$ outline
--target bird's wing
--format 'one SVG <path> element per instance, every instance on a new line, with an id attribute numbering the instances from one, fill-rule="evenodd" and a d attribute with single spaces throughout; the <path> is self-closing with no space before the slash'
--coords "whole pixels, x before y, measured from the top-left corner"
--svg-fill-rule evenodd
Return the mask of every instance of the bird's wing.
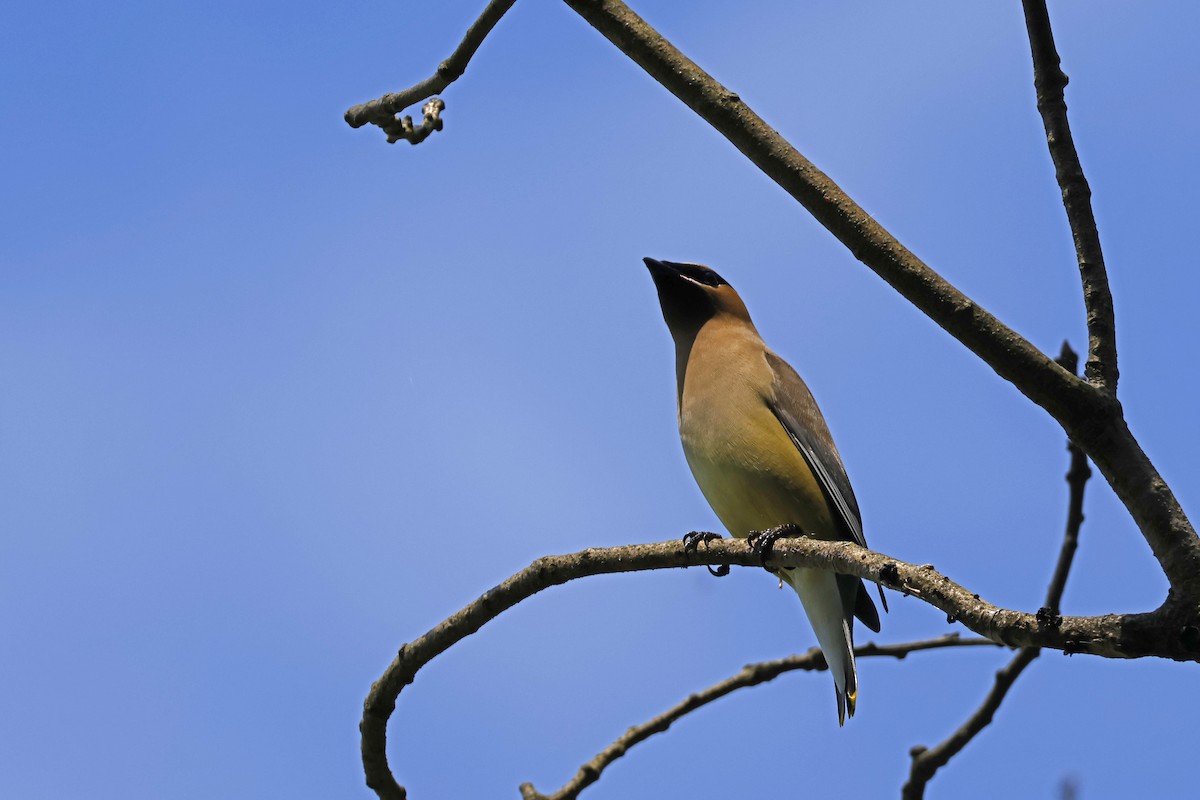
<path id="1" fill-rule="evenodd" d="M 862 528 L 861 513 L 844 467 L 821 414 L 807 386 L 792 367 L 768 349 L 766 358 L 774 376 L 772 397 L 767 398 L 768 405 L 811 470 L 835 516 L 843 537 L 863 547 L 867 547 Z M 860 579 L 839 575 L 839 583 L 847 613 L 857 617 L 873 631 L 880 632 L 880 621 L 878 612 Z M 881 586 L 878 594 L 885 611 L 889 608 Z"/>
<path id="2" fill-rule="evenodd" d="M 784 361 L 769 350 L 765 355 L 774 375 L 773 397 L 768 398 L 768 404 L 811 470 L 835 514 L 844 538 L 866 548 L 859 508 L 844 467 L 834 445 L 823 418 L 809 390 L 797 373 Z"/>

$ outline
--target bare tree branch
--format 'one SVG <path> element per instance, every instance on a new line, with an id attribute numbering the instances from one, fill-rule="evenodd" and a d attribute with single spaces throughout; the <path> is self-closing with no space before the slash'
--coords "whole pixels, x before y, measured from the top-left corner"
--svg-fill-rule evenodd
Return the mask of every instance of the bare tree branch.
<path id="1" fill-rule="evenodd" d="M 1074 242 L 1082 283 L 1089 339 L 1085 376 L 1094 384 L 1115 395 L 1118 381 L 1117 353 L 1113 304 L 1097 228 L 1091 204 L 1091 191 L 1080 162 L 1069 127 L 1064 92 L 1068 79 L 1060 67 L 1045 0 L 1023 0 L 1023 4 L 1034 69 L 1034 80 L 1038 110 L 1043 120 L 1049 148 Z"/>
<path id="2" fill-rule="evenodd" d="M 604 769 L 634 746 L 656 734 L 666 732 L 672 724 L 684 716 L 739 689 L 751 687 L 770 681 L 784 673 L 797 670 L 826 671 L 828 667 L 820 648 L 813 648 L 804 653 L 777 660 L 747 665 L 737 674 L 688 697 L 670 709 L 642 724 L 634 726 L 584 765 L 570 781 L 552 795 L 542 795 L 528 782 L 519 787 L 524 800 L 573 800 L 588 786 L 596 782 Z M 856 657 L 889 656 L 901 660 L 913 652 L 947 648 L 985 646 L 998 647 L 996 643 L 984 638 L 962 639 L 956 632 L 937 638 L 904 643 L 881 645 L 869 643 L 854 648 Z"/>
<path id="3" fill-rule="evenodd" d="M 846 542 L 827 542 L 804 538 L 779 539 L 766 562 L 767 568 L 812 567 L 864 578 L 924 600 L 987 639 L 1013 647 L 1035 646 L 1119 658 L 1156 656 L 1186 661 L 1200 661 L 1200 651 L 1193 640 L 1179 634 L 1166 607 L 1151 613 L 1062 618 L 998 608 L 937 572 L 932 565 L 915 566 Z M 763 566 L 761 557 L 742 540 L 726 539 L 709 542 L 704 549 L 688 552 L 679 541 L 590 549 L 567 555 L 542 557 L 401 649 L 380 679 L 374 683 L 364 705 L 361 727 L 363 764 L 368 784 L 382 798 L 405 798 L 405 794 L 388 767 L 386 752 L 386 726 L 400 692 L 425 664 L 508 609 L 544 589 L 586 576 L 701 565 Z"/>
<path id="4" fill-rule="evenodd" d="M 927 782 L 993 720 L 995 713 L 1020 675 L 1040 654 L 1040 647 L 1027 647 L 1018 652 L 1008 664 L 996 673 L 994 684 L 980 707 L 949 737 L 931 749 L 916 745 L 910 752 L 912 760 L 909 779 L 902 788 L 902 800 L 922 800 Z M 1047 592 L 1045 606 L 1037 613 L 1050 625 L 1056 624 L 1063 593 L 1077 547 L 1079 532 L 1084 518 L 1082 508 L 1085 486 L 1091 474 L 1086 455 L 1069 440 L 1070 465 L 1066 477 L 1069 489 L 1068 512 L 1062 547 Z M 1075 375 L 1078 367 L 1078 357 L 1065 341 L 1057 362 Z"/>
<path id="5" fill-rule="evenodd" d="M 415 144 L 423 140 L 433 130 L 441 130 L 440 113 L 445 103 L 436 99 L 436 105 L 426 104 L 425 109 L 425 120 L 420 129 L 413 129 L 411 117 L 397 118 L 398 113 L 443 91 L 463 74 L 470 60 L 486 37 L 504 15 L 514 4 L 516 0 L 491 0 L 478 19 L 473 23 L 452 55 L 441 63 L 434 75 L 404 91 L 388 94 L 368 102 L 357 105 L 347 110 L 344 116 L 347 123 L 355 129 L 371 122 L 383 129 L 390 144 L 402 138 Z M 435 111 L 431 120 L 430 109 Z"/>

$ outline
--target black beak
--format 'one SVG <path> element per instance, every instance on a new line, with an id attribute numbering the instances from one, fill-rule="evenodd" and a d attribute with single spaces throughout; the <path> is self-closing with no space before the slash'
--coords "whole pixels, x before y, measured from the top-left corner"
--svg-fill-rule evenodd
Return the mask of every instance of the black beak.
<path id="1" fill-rule="evenodd" d="M 656 284 L 658 284 L 665 279 L 669 279 L 678 276 L 677 270 L 673 269 L 669 262 L 664 262 L 646 256 L 643 260 Z"/>

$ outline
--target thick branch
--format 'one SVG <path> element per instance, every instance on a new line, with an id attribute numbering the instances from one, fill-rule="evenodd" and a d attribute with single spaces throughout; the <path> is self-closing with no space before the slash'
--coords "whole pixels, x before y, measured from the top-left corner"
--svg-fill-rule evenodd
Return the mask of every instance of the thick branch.
<path id="1" fill-rule="evenodd" d="M 396 115 L 411 106 L 443 91 L 463 74 L 470 60 L 489 33 L 515 2 L 515 0 L 491 0 L 478 19 L 473 23 L 452 55 L 441 63 L 434 75 L 410 88 L 397 93 L 391 93 L 371 101 L 351 107 L 344 115 L 347 123 L 355 129 L 371 122 L 383 129 L 391 143 L 403 138 L 414 144 L 428 136 L 428 129 L 419 139 L 410 134 L 413 129 L 410 117 L 398 119 Z M 436 125 L 430 129 L 441 129 L 440 120 L 435 115 Z M 438 113 L 445 105 L 439 100 L 440 105 Z M 429 121 L 429 112 L 424 115 Z"/>
<path id="2" fill-rule="evenodd" d="M 1074 242 L 1082 283 L 1089 339 L 1085 376 L 1094 384 L 1115 395 L 1118 381 L 1117 354 L 1113 303 L 1091 201 L 1091 191 L 1083 171 L 1069 127 L 1064 92 L 1069 79 L 1061 69 L 1045 1 L 1041 0 L 1022 0 L 1033 61 L 1037 107 L 1043 121 L 1049 148 Z"/>
<path id="3" fill-rule="evenodd" d="M 915 566 L 851 544 L 796 538 L 777 541 L 766 565 L 770 567 L 813 567 L 861 577 L 927 601 L 982 636 L 1009 646 L 1035 646 L 1113 657 L 1159 656 L 1177 660 L 1200 661 L 1200 619 L 1181 610 L 1164 608 L 1151 613 L 1046 619 L 1044 615 L 1003 609 L 988 603 L 937 572 L 931 565 Z M 386 726 L 399 694 L 425 664 L 508 609 L 544 589 L 584 576 L 701 565 L 760 566 L 762 560 L 741 540 L 720 540 L 688 553 L 678 541 L 586 550 L 568 555 L 543 557 L 491 590 L 413 642 L 401 647 L 395 659 L 371 690 L 365 702 L 361 725 L 362 753 L 367 783 L 382 798 L 404 798 L 406 794 L 391 774 L 386 757 Z"/>
<path id="4" fill-rule="evenodd" d="M 912 759 L 909 779 L 902 788 L 902 800 L 922 800 L 927 782 L 993 720 L 994 715 L 1019 676 L 1040 654 L 1039 647 L 1022 648 L 1007 666 L 998 671 L 992 688 L 979 708 L 949 737 L 933 748 L 915 747 L 910 752 Z M 1084 519 L 1082 508 L 1085 486 L 1091 474 L 1086 455 L 1073 443 L 1068 441 L 1070 464 L 1066 477 L 1069 489 L 1068 511 L 1062 546 L 1047 592 L 1045 605 L 1038 613 L 1048 624 L 1056 624 L 1062 597 L 1077 547 L 1080 528 Z M 1078 357 L 1065 341 L 1057 362 L 1075 375 L 1078 367 Z"/>
<path id="5" fill-rule="evenodd" d="M 1023 0 L 1033 62 L 1036 97 L 1076 249 L 1083 290 L 1089 338 L 1085 376 L 1094 384 L 1115 397 L 1118 375 L 1114 314 L 1111 293 L 1091 202 L 1091 193 L 1078 156 L 1068 122 L 1064 92 L 1068 79 L 1061 69 L 1044 0 Z M 1200 603 L 1200 542 L 1174 496 L 1129 431 L 1122 417 L 1114 415 L 1105 426 L 1099 419 L 1082 418 L 1065 427 L 1071 437 L 1085 449 L 1133 515 L 1170 581 L 1174 602 L 1194 606 Z"/>
<path id="6" fill-rule="evenodd" d="M 542 795 L 528 782 L 520 787 L 523 800 L 573 800 L 588 786 L 596 782 L 605 768 L 627 753 L 629 749 L 656 734 L 666 732 L 672 724 L 684 716 L 739 689 L 751 687 L 770 681 L 787 672 L 799 670 L 812 671 L 828 670 L 828 666 L 820 649 L 813 648 L 804 653 L 782 659 L 748 665 L 735 675 L 694 694 L 665 712 L 642 724 L 634 726 L 584 765 L 570 781 L 552 795 Z M 962 639 L 956 632 L 932 639 L 887 645 L 868 643 L 854 648 L 857 658 L 883 656 L 904 659 L 909 653 L 935 649 L 982 646 L 997 647 L 996 643 L 984 638 Z"/>

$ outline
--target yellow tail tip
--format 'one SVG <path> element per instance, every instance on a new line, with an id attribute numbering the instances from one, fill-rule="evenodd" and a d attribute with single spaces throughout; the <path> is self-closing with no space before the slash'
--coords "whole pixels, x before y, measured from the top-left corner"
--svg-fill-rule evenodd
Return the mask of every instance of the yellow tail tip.
<path id="1" fill-rule="evenodd" d="M 854 716 L 856 708 L 857 692 L 857 687 L 854 691 L 843 693 L 835 687 L 835 694 L 837 701 L 837 705 L 839 728 L 844 726 L 846 719 Z"/>

